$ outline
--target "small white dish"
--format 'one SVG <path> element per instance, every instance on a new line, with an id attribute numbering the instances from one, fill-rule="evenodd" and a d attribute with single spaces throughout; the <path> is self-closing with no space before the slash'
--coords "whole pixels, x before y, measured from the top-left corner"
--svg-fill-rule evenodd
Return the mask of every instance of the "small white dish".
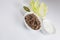
<path id="1" fill-rule="evenodd" d="M 53 34 L 57 31 L 56 30 L 54 26 L 51 22 L 52 21 L 50 21 L 46 19 L 44 19 L 43 22 L 43 27 L 40 31 L 41 33 L 46 34 Z"/>
<path id="2" fill-rule="evenodd" d="M 33 31 L 40 31 L 42 29 L 43 25 L 43 23 L 42 18 L 38 17 L 34 12 L 28 12 L 26 14 L 25 12 L 24 18 L 24 22 L 27 28 Z M 34 13 L 34 16 L 35 14 L 41 23 L 41 28 L 37 30 L 35 30 L 30 27 L 29 26 L 26 22 L 25 20 L 25 16 L 29 14 L 33 14 Z"/>
<path id="3" fill-rule="evenodd" d="M 55 33 L 56 31 L 55 27 L 53 27 L 55 26 L 51 23 L 52 22 L 47 19 L 45 19 L 44 21 L 43 19 L 44 28 L 46 32 L 46 33 L 51 34 Z"/>

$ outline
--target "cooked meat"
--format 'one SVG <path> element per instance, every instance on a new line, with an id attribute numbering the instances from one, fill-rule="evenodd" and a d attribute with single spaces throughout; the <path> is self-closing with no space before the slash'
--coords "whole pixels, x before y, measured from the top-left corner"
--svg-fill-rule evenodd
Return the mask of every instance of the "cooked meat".
<path id="1" fill-rule="evenodd" d="M 38 17 L 33 14 L 29 14 L 25 16 L 25 20 L 26 22 L 32 29 L 36 30 L 40 29 L 41 25 L 41 24 L 38 18 L 36 18 Z"/>

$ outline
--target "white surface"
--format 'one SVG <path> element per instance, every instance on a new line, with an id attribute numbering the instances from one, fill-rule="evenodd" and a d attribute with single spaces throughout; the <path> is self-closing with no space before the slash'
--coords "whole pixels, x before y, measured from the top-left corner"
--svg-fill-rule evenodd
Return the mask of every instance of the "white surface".
<path id="1" fill-rule="evenodd" d="M 44 35 L 39 32 L 34 32 L 27 29 L 24 25 L 23 20 L 23 16 L 21 14 L 20 10 L 18 8 L 18 0 L 0 0 L 0 40 L 60 40 L 60 1 L 58 0 L 41 0 L 43 1 L 48 5 L 49 9 L 48 10 L 47 19 L 51 20 L 55 26 L 56 30 L 56 33 L 54 34 L 48 35 Z M 26 1 L 28 0 L 23 1 L 25 0 L 20 0 L 21 4 L 22 2 L 21 1 L 27 2 Z M 21 8 L 21 7 L 20 6 L 20 8 Z"/>

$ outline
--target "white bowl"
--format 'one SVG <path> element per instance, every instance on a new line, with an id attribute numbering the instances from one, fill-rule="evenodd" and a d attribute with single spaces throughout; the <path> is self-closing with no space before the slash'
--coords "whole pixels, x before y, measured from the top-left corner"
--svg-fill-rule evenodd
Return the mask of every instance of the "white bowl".
<path id="1" fill-rule="evenodd" d="M 40 31 L 41 30 L 43 26 L 43 22 L 42 18 L 38 17 L 34 12 L 28 12 L 26 14 L 25 12 L 24 18 L 24 22 L 27 28 L 33 31 Z M 36 30 L 32 29 L 26 22 L 25 20 L 25 16 L 29 14 L 33 14 L 34 13 L 34 16 L 35 14 L 41 23 L 41 25 L 40 29 Z"/>

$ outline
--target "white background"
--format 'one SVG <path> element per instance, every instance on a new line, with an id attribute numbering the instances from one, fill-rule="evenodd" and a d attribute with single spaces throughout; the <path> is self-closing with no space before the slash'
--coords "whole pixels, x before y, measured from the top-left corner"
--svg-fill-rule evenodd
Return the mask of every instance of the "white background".
<path id="1" fill-rule="evenodd" d="M 43 0 L 39 1 L 42 2 L 42 1 L 46 3 L 48 7 L 48 11 L 47 16 L 46 18 L 52 21 L 52 22 L 55 26 L 56 30 L 56 33 L 54 34 L 48 35 L 44 35 L 40 32 L 35 32 L 31 31 L 28 29 L 26 27 L 23 22 L 23 15 L 22 17 L 23 11 L 22 13 L 20 8 L 21 8 L 23 7 L 19 5 L 22 5 L 25 1 L 26 4 L 26 2 L 29 3 L 29 1 L 27 0 L 20 0 L 20 4 L 19 2 L 18 4 L 19 1 L 17 0 L 0 0 L 0 40 L 60 40 L 60 1 L 58 0 Z M 23 2 L 23 1 L 24 1 L 24 2 Z"/>

